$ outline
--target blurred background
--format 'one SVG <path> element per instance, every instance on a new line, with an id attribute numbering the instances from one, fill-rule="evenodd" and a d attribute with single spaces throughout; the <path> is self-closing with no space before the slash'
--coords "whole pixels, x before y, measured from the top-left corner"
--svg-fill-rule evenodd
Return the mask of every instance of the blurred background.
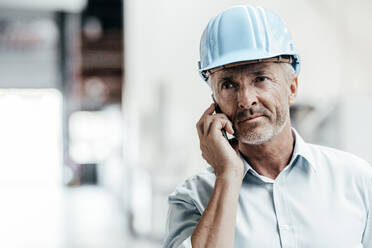
<path id="1" fill-rule="evenodd" d="M 142 0 L 0 0 L 0 221 L 0 247 L 36 247 L 79 248 L 160 247 L 164 236 L 168 194 L 188 177 L 208 166 L 201 157 L 195 125 L 204 109 L 211 103 L 210 90 L 197 74 L 197 66 L 200 36 L 209 19 L 223 9 L 238 4 L 254 4 L 269 8 L 281 16 L 287 23 L 302 59 L 298 101 L 291 109 L 292 122 L 306 141 L 346 150 L 360 156 L 371 163 L 372 155 L 369 145 L 371 138 L 372 81 L 370 76 L 372 51 L 372 35 L 370 13 L 372 2 L 365 0 L 350 1 L 320 0 L 291 1 L 287 0 L 236 1 L 228 0 L 208 1 Z"/>

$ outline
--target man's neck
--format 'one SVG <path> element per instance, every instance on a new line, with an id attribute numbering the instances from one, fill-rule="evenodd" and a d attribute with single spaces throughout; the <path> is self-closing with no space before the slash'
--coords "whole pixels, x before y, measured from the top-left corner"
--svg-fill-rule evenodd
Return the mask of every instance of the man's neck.
<path id="1" fill-rule="evenodd" d="M 293 152 L 295 140 L 292 134 L 291 127 L 289 123 L 287 123 L 281 132 L 270 140 L 264 144 L 256 145 L 244 144 L 239 141 L 239 150 L 243 156 L 253 169 L 261 175 L 274 179 L 278 176 L 278 175 L 286 166 L 290 161 Z"/>

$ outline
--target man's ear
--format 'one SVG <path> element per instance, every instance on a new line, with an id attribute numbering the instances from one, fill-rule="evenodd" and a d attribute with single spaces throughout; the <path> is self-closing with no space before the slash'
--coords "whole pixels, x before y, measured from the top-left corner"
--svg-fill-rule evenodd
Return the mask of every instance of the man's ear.
<path id="1" fill-rule="evenodd" d="M 294 104 L 297 95 L 298 87 L 298 76 L 295 74 L 294 74 L 289 84 L 289 91 L 288 102 L 290 106 Z"/>

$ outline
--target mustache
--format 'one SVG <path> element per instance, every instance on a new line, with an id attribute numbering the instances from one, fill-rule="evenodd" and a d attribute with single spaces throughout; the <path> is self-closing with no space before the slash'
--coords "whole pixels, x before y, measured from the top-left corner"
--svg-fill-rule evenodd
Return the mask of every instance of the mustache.
<path id="1" fill-rule="evenodd" d="M 234 119 L 235 124 L 236 123 L 255 115 L 262 115 L 267 116 L 267 110 L 261 107 L 260 107 L 253 109 L 254 108 L 246 109 L 245 109 L 238 111 Z"/>

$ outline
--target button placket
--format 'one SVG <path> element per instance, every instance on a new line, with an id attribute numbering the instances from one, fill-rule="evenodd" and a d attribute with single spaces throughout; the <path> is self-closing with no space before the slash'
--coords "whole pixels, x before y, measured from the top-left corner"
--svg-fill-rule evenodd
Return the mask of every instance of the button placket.
<path id="1" fill-rule="evenodd" d="M 290 229 L 292 228 L 290 224 L 290 214 L 288 211 L 288 207 L 284 198 L 285 196 L 285 190 L 284 183 L 280 181 L 282 180 L 278 180 L 274 183 L 273 192 L 273 196 L 274 204 L 277 220 L 279 232 L 279 234 L 281 242 L 283 248 L 295 248 L 295 242 L 292 230 Z"/>

